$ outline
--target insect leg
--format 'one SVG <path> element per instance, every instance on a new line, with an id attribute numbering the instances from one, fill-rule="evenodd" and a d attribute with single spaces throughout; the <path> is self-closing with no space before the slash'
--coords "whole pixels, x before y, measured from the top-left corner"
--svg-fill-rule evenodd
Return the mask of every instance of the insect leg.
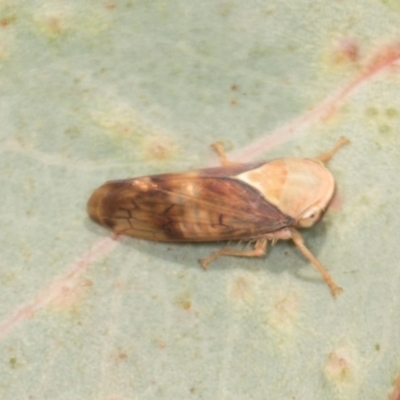
<path id="1" fill-rule="evenodd" d="M 199 261 L 201 265 L 204 269 L 207 269 L 209 263 L 221 256 L 227 256 L 250 257 L 258 257 L 262 256 L 266 253 L 267 247 L 267 239 L 260 239 L 262 240 L 257 240 L 252 250 L 237 250 L 228 248 L 224 248 L 212 254 L 208 258 L 200 259 Z"/>
<path id="2" fill-rule="evenodd" d="M 313 265 L 320 273 L 325 281 L 328 285 L 330 289 L 333 296 L 335 297 L 343 291 L 342 287 L 337 286 L 330 275 L 321 264 L 308 249 L 305 245 L 302 237 L 298 231 L 292 228 L 290 228 L 292 239 L 295 244 L 300 250 L 303 254 Z"/>
<path id="3" fill-rule="evenodd" d="M 237 163 L 228 160 L 223 147 L 223 143 L 221 142 L 216 142 L 211 145 L 211 146 L 217 153 L 219 157 L 220 161 L 223 166 L 227 166 L 232 165 Z"/>
<path id="4" fill-rule="evenodd" d="M 327 163 L 336 153 L 341 147 L 345 145 L 350 143 L 351 142 L 347 139 L 343 137 L 340 137 L 340 138 L 333 148 L 329 151 L 320 155 L 321 156 L 316 157 L 315 159 L 322 161 L 323 163 Z"/>

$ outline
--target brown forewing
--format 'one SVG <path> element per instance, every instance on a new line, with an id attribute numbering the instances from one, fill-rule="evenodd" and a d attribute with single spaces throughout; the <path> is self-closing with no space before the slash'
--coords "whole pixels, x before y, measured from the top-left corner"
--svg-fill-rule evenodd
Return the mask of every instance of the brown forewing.
<path id="1" fill-rule="evenodd" d="M 228 177 L 260 165 L 256 163 L 206 169 L 179 174 L 165 174 L 133 179 L 107 182 L 94 192 L 88 203 L 88 212 L 93 219 L 117 233 L 157 241 L 214 241 L 236 239 L 251 239 L 292 224 L 293 220 L 264 199 L 259 192 L 247 184 Z"/>

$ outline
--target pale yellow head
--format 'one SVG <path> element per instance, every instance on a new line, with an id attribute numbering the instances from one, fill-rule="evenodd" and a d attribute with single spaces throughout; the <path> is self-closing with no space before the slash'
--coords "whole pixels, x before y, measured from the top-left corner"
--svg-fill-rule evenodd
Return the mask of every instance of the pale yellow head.
<path id="1" fill-rule="evenodd" d="M 288 158 L 270 161 L 255 169 L 247 171 L 236 176 L 236 178 L 250 185 L 259 191 L 267 201 L 274 205 L 281 211 L 294 219 L 296 227 L 305 228 L 312 226 L 319 221 L 332 199 L 335 189 L 335 184 L 334 179 L 331 173 L 320 160 L 313 159 Z"/>

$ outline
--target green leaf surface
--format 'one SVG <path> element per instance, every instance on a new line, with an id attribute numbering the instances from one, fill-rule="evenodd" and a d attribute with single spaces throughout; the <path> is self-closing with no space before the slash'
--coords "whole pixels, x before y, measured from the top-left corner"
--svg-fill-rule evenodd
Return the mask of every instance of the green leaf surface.
<path id="1" fill-rule="evenodd" d="M 398 209 L 400 202 L 400 9 L 397 1 L 328 2 L 324 1 L 164 1 L 114 0 L 73 2 L 4 0 L 0 2 L 0 168 L 1 189 L 0 282 L 0 399 L 102 400 L 149 399 L 314 399 L 353 400 L 398 399 L 400 366 L 400 220 Z M 323 280 L 292 243 L 279 242 L 261 259 L 220 258 L 205 273 L 196 262 L 224 244 L 159 244 L 131 238 L 116 239 L 88 218 L 85 205 L 92 191 L 106 180 L 205 167 L 215 162 L 209 145 L 219 139 L 237 162 L 290 156 L 311 157 L 327 151 L 342 134 L 352 141 L 329 163 L 339 189 L 338 198 L 321 223 L 304 233 L 305 242 L 345 291 L 334 300 Z"/>

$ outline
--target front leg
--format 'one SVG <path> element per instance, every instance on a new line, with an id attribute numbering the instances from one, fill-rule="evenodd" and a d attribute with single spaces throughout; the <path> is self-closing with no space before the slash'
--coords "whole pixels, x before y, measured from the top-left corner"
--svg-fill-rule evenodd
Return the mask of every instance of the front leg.
<path id="1" fill-rule="evenodd" d="M 343 289 L 335 284 L 334 280 L 328 272 L 322 265 L 314 256 L 310 251 L 305 245 L 302 237 L 298 231 L 294 228 L 290 228 L 291 238 L 295 244 L 303 254 L 312 264 L 319 272 L 329 287 L 333 296 L 335 297 L 343 291 Z"/>
<path id="2" fill-rule="evenodd" d="M 314 158 L 316 160 L 318 160 L 325 164 L 331 160 L 331 159 L 337 152 L 341 147 L 350 143 L 350 141 L 344 137 L 340 137 L 340 138 L 333 148 L 329 151 Z"/>
<path id="3" fill-rule="evenodd" d="M 227 256 L 250 257 L 258 257 L 262 256 L 266 253 L 267 247 L 267 239 L 261 239 L 257 240 L 252 250 L 239 250 L 227 248 L 223 248 L 220 250 L 212 254 L 208 258 L 200 259 L 199 262 L 204 269 L 207 269 L 209 263 L 221 256 Z"/>

